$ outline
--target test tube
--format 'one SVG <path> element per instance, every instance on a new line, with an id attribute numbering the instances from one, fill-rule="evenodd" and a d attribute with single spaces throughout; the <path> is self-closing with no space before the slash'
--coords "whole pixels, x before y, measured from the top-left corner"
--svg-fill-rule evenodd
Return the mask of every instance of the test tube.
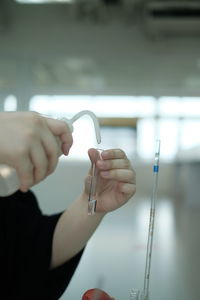
<path id="1" fill-rule="evenodd" d="M 96 162 L 98 159 L 102 159 L 101 157 L 102 149 L 96 149 L 97 151 L 97 155 L 95 160 L 92 164 L 92 170 L 90 186 L 89 192 L 88 203 L 88 215 L 94 215 L 96 211 L 97 199 L 97 189 L 98 183 L 99 171 L 97 167 L 96 166 Z"/>

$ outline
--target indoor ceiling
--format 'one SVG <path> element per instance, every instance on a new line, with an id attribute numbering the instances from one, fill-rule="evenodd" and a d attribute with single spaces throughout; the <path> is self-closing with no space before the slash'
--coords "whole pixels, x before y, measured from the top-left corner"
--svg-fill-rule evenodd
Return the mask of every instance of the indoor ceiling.
<path id="1" fill-rule="evenodd" d="M 11 0 L 1 1 L 0 18 L 1 29 L 0 34 L 0 83 L 1 93 L 13 90 L 27 89 L 29 93 L 87 93 L 151 95 L 186 95 L 195 96 L 199 95 L 200 85 L 200 36 L 197 25 L 200 17 L 192 15 L 190 19 L 182 13 L 181 23 L 177 16 L 165 18 L 152 18 L 152 14 L 146 15 L 144 13 L 147 1 L 108 1 L 88 0 L 76 1 L 76 5 L 69 6 L 68 4 L 61 3 L 57 5 L 23 5 Z M 158 1 L 148 1 L 148 5 L 154 3 L 153 10 L 158 9 Z M 189 0 L 190 4 L 198 3 Z"/>

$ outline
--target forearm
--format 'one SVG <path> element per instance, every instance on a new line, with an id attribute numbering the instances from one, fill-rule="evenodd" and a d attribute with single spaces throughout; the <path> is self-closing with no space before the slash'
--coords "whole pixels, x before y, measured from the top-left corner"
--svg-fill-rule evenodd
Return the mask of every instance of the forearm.
<path id="1" fill-rule="evenodd" d="M 97 154 L 97 150 L 93 149 L 89 149 L 89 155 L 92 163 L 95 163 L 99 171 L 98 183 L 96 187 L 97 203 L 96 214 L 92 216 L 88 215 L 88 197 L 91 179 L 91 173 L 86 177 L 84 190 L 85 194 L 81 195 L 63 214 L 60 218 L 55 229 L 53 240 L 52 258 L 51 267 L 54 268 L 62 264 L 77 254 L 86 244 L 104 216 L 106 212 L 112 211 L 124 205 L 134 194 L 136 190 L 135 183 L 135 173 L 131 165 L 124 152 L 119 149 L 112 149 L 101 152 L 101 159 L 98 160 Z"/>
<path id="2" fill-rule="evenodd" d="M 90 238 L 101 221 L 105 213 L 97 213 L 93 216 L 88 215 L 88 204 L 87 197 L 84 193 L 75 201 L 72 204 L 61 216 L 56 226 L 53 239 L 52 252 L 51 268 L 54 268 L 62 264 L 71 258 L 75 255 L 85 246 L 87 242 Z"/>

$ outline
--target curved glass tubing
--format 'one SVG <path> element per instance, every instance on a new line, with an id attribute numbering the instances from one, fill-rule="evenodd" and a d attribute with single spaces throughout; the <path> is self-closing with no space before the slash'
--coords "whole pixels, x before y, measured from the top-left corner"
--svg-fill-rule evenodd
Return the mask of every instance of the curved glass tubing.
<path id="1" fill-rule="evenodd" d="M 156 140 L 156 146 L 154 162 L 153 169 L 153 187 L 151 199 L 150 215 L 149 222 L 148 237 L 146 255 L 145 271 L 144 276 L 144 286 L 142 292 L 141 291 L 136 289 L 132 289 L 130 295 L 130 300 L 149 300 L 149 292 L 150 272 L 151 264 L 152 252 L 153 238 L 154 230 L 155 210 L 155 206 L 157 197 L 158 183 L 159 166 L 160 152 L 160 140 Z"/>

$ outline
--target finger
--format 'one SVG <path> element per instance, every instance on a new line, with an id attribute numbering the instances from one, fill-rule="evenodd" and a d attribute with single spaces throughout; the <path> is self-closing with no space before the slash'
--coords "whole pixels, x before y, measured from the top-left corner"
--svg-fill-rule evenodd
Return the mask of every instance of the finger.
<path id="1" fill-rule="evenodd" d="M 121 182 L 119 185 L 119 191 L 125 194 L 130 195 L 134 195 L 136 191 L 136 186 L 135 184 L 125 183 Z"/>
<path id="2" fill-rule="evenodd" d="M 98 160 L 97 163 L 98 168 L 102 169 L 100 170 L 118 169 L 132 169 L 131 165 L 129 161 L 130 160 L 124 159 L 119 159 L 109 160 L 105 160 L 101 159 L 103 160 Z"/>
<path id="3" fill-rule="evenodd" d="M 62 149 L 64 154 L 67 155 L 73 143 L 73 139 L 71 131 L 67 124 L 62 120 L 58 120 L 49 118 L 46 118 L 47 124 L 52 133 L 56 136 L 59 136 L 61 140 L 62 144 Z"/>
<path id="4" fill-rule="evenodd" d="M 86 193 L 90 194 L 89 193 L 89 192 L 91 184 L 92 178 L 91 174 L 88 174 L 88 177 L 87 175 L 84 182 L 85 184 L 85 189 Z"/>
<path id="5" fill-rule="evenodd" d="M 62 120 L 55 119 L 46 117 L 43 118 L 46 120 L 46 121 L 49 128 L 53 134 L 57 136 L 61 136 L 63 134 L 70 132 L 70 130 L 66 123 Z"/>
<path id="6" fill-rule="evenodd" d="M 88 174 L 90 176 L 92 176 L 94 165 L 96 162 L 98 158 L 98 151 L 96 149 L 92 148 L 88 150 L 88 154 L 91 162 L 91 164 Z"/>
<path id="7" fill-rule="evenodd" d="M 59 137 L 57 136 L 55 137 L 58 148 L 58 157 L 59 157 L 63 154 L 64 154 L 63 150 L 62 149 L 62 143 Z"/>
<path id="8" fill-rule="evenodd" d="M 106 159 L 104 160 L 111 159 L 119 159 L 126 158 L 126 155 L 124 151 L 120 149 L 107 149 L 109 150 L 104 150 L 102 153 L 102 159 Z"/>
<path id="9" fill-rule="evenodd" d="M 120 181 L 129 183 L 133 183 L 135 184 L 136 179 L 133 170 L 127 169 L 112 169 L 114 170 L 101 171 L 100 173 L 103 178 L 105 178 Z"/>
<path id="10" fill-rule="evenodd" d="M 45 152 L 44 149 L 41 144 L 34 144 L 34 145 L 31 150 L 30 154 L 31 156 L 31 160 L 34 167 L 34 184 L 38 183 L 48 175 L 48 160 Z"/>
<path id="11" fill-rule="evenodd" d="M 73 143 L 72 135 L 71 137 L 70 135 L 67 142 L 63 142 L 61 147 L 62 151 L 63 154 L 68 155 L 71 147 Z M 62 141 L 62 136 L 61 139 Z M 65 138 L 66 140 L 66 137 Z"/>
<path id="12" fill-rule="evenodd" d="M 25 192 L 34 184 L 33 165 L 29 157 L 24 156 L 23 159 L 17 159 L 15 166 L 14 166 L 18 175 L 20 183 L 20 190 L 23 192 Z"/>
<path id="13" fill-rule="evenodd" d="M 52 135 L 51 132 L 47 132 L 42 138 L 42 145 L 44 149 L 45 153 L 48 163 L 47 169 L 47 173 L 50 174 L 54 171 L 56 167 L 58 162 L 58 158 L 61 154 L 61 143 L 59 138 Z"/>
<path id="14" fill-rule="evenodd" d="M 90 159 L 92 163 L 94 163 L 99 159 L 101 158 L 101 150 L 95 149 L 96 148 L 92 148 L 88 150 L 88 154 Z"/>

